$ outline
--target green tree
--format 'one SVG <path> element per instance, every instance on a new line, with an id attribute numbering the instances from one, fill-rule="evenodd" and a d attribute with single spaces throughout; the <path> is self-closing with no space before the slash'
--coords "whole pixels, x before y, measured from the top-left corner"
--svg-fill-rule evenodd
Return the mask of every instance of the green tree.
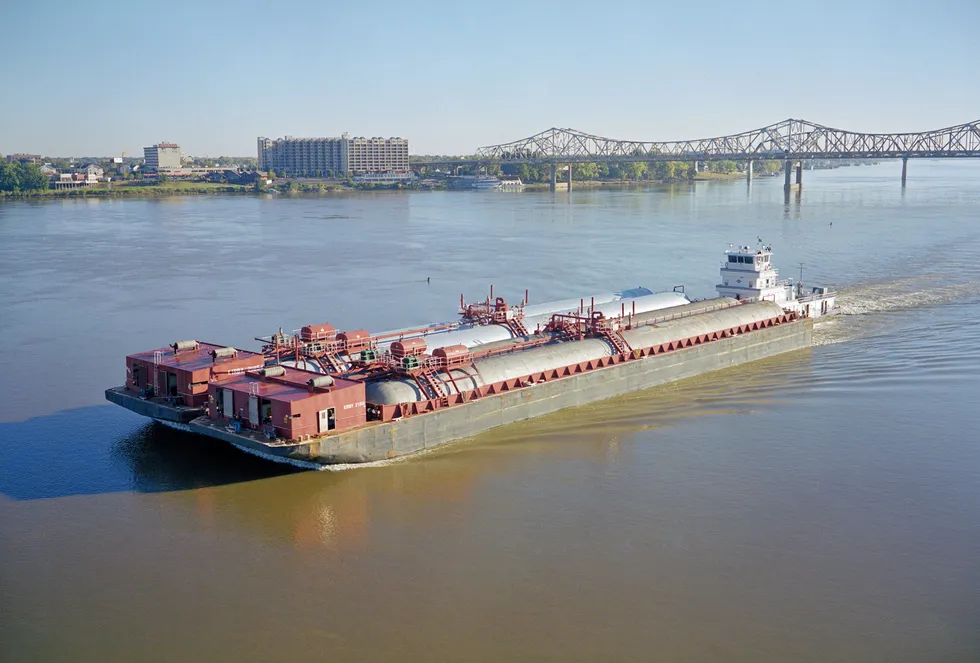
<path id="1" fill-rule="evenodd" d="M 47 189 L 49 185 L 49 178 L 40 171 L 40 166 L 32 163 L 23 163 L 18 165 L 20 185 L 23 190 L 40 190 Z"/>
<path id="2" fill-rule="evenodd" d="M 0 160 L 0 191 L 7 192 L 18 192 L 20 187 L 19 178 L 14 167 L 15 164 Z"/>
<path id="3" fill-rule="evenodd" d="M 573 178 L 584 181 L 590 181 L 598 179 L 599 175 L 599 169 L 597 163 L 584 163 L 580 164 L 576 164 L 573 170 Z"/>
<path id="4" fill-rule="evenodd" d="M 647 170 L 647 163 L 638 161 L 636 162 L 625 162 L 620 165 L 620 169 L 623 177 L 630 180 L 636 181 L 640 179 Z"/>
<path id="5" fill-rule="evenodd" d="M 738 168 L 736 162 L 729 160 L 723 160 L 721 161 L 713 162 L 710 167 L 713 172 L 724 174 L 730 174 L 736 172 Z"/>
<path id="6" fill-rule="evenodd" d="M 167 175 L 159 172 L 158 177 L 158 182 L 159 184 L 163 184 L 169 182 L 171 178 Z"/>
<path id="7" fill-rule="evenodd" d="M 47 189 L 49 185 L 49 177 L 40 172 L 40 168 L 37 164 L 23 163 L 9 163 L 5 161 L 0 161 L 0 191 L 15 193 L 22 191 L 33 191 Z"/>

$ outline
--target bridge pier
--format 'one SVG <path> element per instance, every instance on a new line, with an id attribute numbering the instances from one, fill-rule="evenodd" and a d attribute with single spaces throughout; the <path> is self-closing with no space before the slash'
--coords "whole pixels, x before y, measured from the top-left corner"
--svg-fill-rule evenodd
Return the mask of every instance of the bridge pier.
<path id="1" fill-rule="evenodd" d="M 902 187 L 906 187 L 907 177 L 907 171 L 908 157 L 903 157 L 902 162 L 902 166 L 901 183 Z"/>
<path id="2" fill-rule="evenodd" d="M 787 193 L 792 189 L 801 189 L 802 185 L 802 179 L 803 165 L 802 161 L 786 160 L 784 163 L 784 189 Z M 792 181 L 792 175 L 794 168 L 796 172 L 795 185 Z"/>
<path id="3" fill-rule="evenodd" d="M 551 165 L 550 178 L 550 191 L 555 193 L 557 186 L 557 168 L 556 164 L 552 163 Z"/>
<path id="4" fill-rule="evenodd" d="M 748 160 L 745 171 L 746 173 L 746 179 L 748 183 L 751 183 L 753 176 L 753 160 Z"/>
<path id="5" fill-rule="evenodd" d="M 573 177 L 572 170 L 572 164 L 570 163 L 568 164 L 567 179 L 567 189 L 570 193 L 572 190 L 572 181 Z"/>

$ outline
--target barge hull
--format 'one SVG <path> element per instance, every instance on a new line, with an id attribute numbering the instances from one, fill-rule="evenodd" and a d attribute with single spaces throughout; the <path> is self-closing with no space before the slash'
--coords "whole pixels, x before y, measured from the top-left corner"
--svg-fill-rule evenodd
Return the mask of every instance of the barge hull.
<path id="1" fill-rule="evenodd" d="M 157 402 L 153 400 L 141 398 L 123 386 L 112 388 L 106 389 L 105 396 L 107 400 L 132 411 L 137 414 L 148 417 L 165 424 L 178 424 L 172 427 L 182 430 L 190 430 L 185 426 L 192 420 L 204 414 L 204 409 L 199 407 L 193 407 L 173 406 L 165 402 Z"/>
<path id="2" fill-rule="evenodd" d="M 508 424 L 611 398 L 682 379 L 692 377 L 805 348 L 811 346 L 813 322 L 810 318 L 796 321 L 671 352 L 611 366 L 509 392 L 487 396 L 468 403 L 386 423 L 378 423 L 305 442 L 281 444 L 271 443 L 258 435 L 237 433 L 203 416 L 188 423 L 191 431 L 226 441 L 243 450 L 271 460 L 306 467 L 381 461 L 419 453 Z"/>

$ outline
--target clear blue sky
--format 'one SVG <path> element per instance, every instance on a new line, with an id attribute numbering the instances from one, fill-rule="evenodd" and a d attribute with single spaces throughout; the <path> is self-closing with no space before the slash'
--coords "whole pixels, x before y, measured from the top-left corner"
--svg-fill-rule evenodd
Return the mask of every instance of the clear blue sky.
<path id="1" fill-rule="evenodd" d="M 216 0 L 139 2 L 0 0 L 0 39 L 7 57 L 0 107 L 0 153 L 26 152 L 65 156 L 140 154 L 142 146 L 163 140 L 178 142 L 187 155 L 254 155 L 256 136 L 353 135 L 407 137 L 413 153 L 470 153 L 478 146 L 516 139 L 556 125 L 618 138 L 668 140 L 728 134 L 794 117 L 842 128 L 869 131 L 927 130 L 980 118 L 980 0 L 806 2 L 733 0 L 653 2 L 468 2 L 296 0 L 284 3 Z"/>

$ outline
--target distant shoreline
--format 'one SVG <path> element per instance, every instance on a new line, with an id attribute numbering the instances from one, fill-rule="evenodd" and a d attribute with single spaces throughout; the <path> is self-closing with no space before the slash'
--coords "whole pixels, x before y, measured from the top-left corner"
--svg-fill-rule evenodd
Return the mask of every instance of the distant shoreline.
<path id="1" fill-rule="evenodd" d="M 105 183 L 72 189 L 49 189 L 18 192 L 0 192 L 0 199 L 51 199 L 74 198 L 101 198 L 162 197 L 182 195 L 234 194 L 251 193 L 248 187 L 237 185 L 179 182 L 152 185 L 113 183 L 111 186 Z"/>
<path id="2" fill-rule="evenodd" d="M 95 198 L 156 198 L 176 196 L 215 195 L 269 195 L 274 188 L 276 193 L 271 195 L 374 192 L 390 190 L 413 190 L 390 187 L 363 187 L 316 183 L 307 184 L 293 180 L 292 184 L 297 187 L 293 190 L 280 190 L 273 185 L 257 191 L 253 186 L 200 182 L 169 182 L 162 184 L 139 184 L 128 182 L 100 183 L 96 185 L 62 190 L 51 189 L 16 192 L 0 192 L 0 200 L 29 200 Z M 745 173 L 701 173 L 692 180 L 681 178 L 669 180 L 573 180 L 573 188 L 630 187 L 654 184 L 670 184 L 717 180 L 729 180 L 743 178 Z M 525 191 L 549 190 L 550 184 L 546 182 L 524 184 Z M 567 182 L 560 180 L 556 183 L 559 189 L 566 188 Z M 443 188 L 421 187 L 420 190 L 443 190 Z"/>

